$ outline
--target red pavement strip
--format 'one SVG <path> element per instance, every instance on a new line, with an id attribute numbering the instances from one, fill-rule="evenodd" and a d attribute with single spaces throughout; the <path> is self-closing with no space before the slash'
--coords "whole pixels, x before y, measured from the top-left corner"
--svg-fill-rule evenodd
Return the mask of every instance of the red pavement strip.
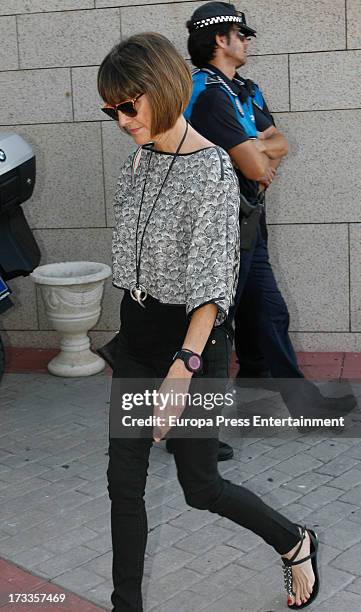
<path id="1" fill-rule="evenodd" d="M 16 347 L 5 347 L 6 365 L 5 372 L 10 373 L 48 373 L 47 365 L 50 360 L 59 353 L 59 349 L 50 348 L 50 349 L 33 348 L 29 347 L 24 348 Z M 104 371 L 107 373 L 112 373 L 108 365 Z"/>
<path id="2" fill-rule="evenodd" d="M 299 352 L 297 355 L 299 365 L 306 377 L 319 380 L 335 379 L 340 378 L 361 379 L 361 353 L 329 352 Z M 6 372 L 10 373 L 47 373 L 47 363 L 58 353 L 58 349 L 48 349 L 8 347 L 5 349 L 7 363 Z M 235 375 L 237 371 L 237 366 L 234 352 L 231 363 L 231 376 Z M 111 370 L 108 366 L 104 372 L 110 374 Z"/>
<path id="3" fill-rule="evenodd" d="M 34 612 L 38 610 L 42 612 L 55 612 L 60 611 L 64 612 L 68 611 L 75 612 L 104 612 L 105 608 L 99 607 L 88 601 L 66 590 L 62 587 L 47 581 L 42 578 L 25 571 L 14 564 L 0 558 L 0 611 L 18 611 L 26 610 Z M 36 594 L 40 594 L 40 599 L 43 599 L 42 594 L 51 595 L 56 595 L 65 594 L 65 600 L 63 603 L 49 602 L 49 599 L 43 603 L 39 602 L 33 603 L 15 603 L 17 594 Z"/>
<path id="4" fill-rule="evenodd" d="M 298 363 L 300 368 L 306 377 L 312 379 L 321 381 L 333 379 L 361 379 L 361 353 L 327 352 L 298 352 L 297 357 Z M 231 376 L 236 375 L 238 368 L 234 352 L 231 361 Z"/>

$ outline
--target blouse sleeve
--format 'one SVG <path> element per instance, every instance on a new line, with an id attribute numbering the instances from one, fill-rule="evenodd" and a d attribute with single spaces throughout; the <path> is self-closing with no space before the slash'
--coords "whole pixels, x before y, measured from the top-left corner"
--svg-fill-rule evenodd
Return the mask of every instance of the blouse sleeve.
<path id="1" fill-rule="evenodd" d="M 118 227 L 121 211 L 121 207 L 126 197 L 127 192 L 132 183 L 132 169 L 134 157 L 136 153 L 132 152 L 126 159 L 121 168 L 113 203 L 114 211 L 114 219 L 115 219 L 112 236 L 112 253 L 113 265 L 114 265 L 116 256 L 119 252 L 121 247 L 119 239 Z"/>
<path id="2" fill-rule="evenodd" d="M 221 181 L 221 165 L 217 151 L 212 148 L 212 153 L 207 161 L 205 170 L 206 174 L 206 184 L 202 195 L 193 204 L 191 212 L 192 222 L 192 232 L 186 271 L 186 299 L 187 314 L 190 316 L 194 310 L 208 303 L 214 303 L 218 309 L 215 325 L 219 325 L 225 320 L 234 297 L 238 278 L 239 262 L 239 185 L 228 154 L 221 149 L 224 167 L 224 177 Z"/>

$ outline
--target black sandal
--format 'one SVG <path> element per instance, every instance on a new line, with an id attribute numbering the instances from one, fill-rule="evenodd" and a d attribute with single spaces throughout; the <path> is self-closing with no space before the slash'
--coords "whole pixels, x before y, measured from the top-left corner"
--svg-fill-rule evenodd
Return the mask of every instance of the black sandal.
<path id="1" fill-rule="evenodd" d="M 317 596 L 319 591 L 319 577 L 317 563 L 318 539 L 317 535 L 314 531 L 303 526 L 301 533 L 302 538 L 299 546 L 293 556 L 289 559 L 282 557 L 285 589 L 290 596 L 295 596 L 293 589 L 293 583 L 292 566 L 299 564 L 311 559 L 312 566 L 315 578 L 315 581 L 312 592 L 310 596 L 305 603 L 288 605 L 288 608 L 294 610 L 299 610 L 308 606 L 313 603 Z M 307 531 L 310 538 L 310 554 L 302 559 L 295 561 L 294 560 L 297 556 L 302 546 L 303 541 Z"/>

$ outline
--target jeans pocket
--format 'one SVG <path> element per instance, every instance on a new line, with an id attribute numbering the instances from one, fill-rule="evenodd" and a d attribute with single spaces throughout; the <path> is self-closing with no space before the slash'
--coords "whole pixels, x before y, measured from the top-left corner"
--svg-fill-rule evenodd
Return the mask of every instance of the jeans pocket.
<path id="1" fill-rule="evenodd" d="M 221 326 L 213 328 L 203 352 L 203 369 L 202 376 L 209 378 L 229 378 L 229 364 L 231 349 L 231 342 L 225 329 Z"/>

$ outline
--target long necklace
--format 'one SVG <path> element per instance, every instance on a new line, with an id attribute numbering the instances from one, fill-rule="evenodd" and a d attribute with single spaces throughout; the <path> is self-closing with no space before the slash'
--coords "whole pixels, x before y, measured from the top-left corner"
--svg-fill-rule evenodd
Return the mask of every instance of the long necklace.
<path id="1" fill-rule="evenodd" d="M 145 307 L 143 303 L 147 297 L 148 293 L 145 287 L 141 285 L 139 281 L 140 277 L 140 264 L 144 238 L 146 230 L 155 207 L 164 186 L 186 137 L 188 129 L 188 122 L 187 122 L 185 131 L 180 143 L 179 144 L 168 169 L 159 191 L 144 225 L 143 231 L 141 236 L 138 256 L 138 234 L 141 214 L 148 175 L 153 152 L 151 151 L 148 162 L 145 179 L 142 192 L 138 216 L 136 230 L 135 258 L 136 276 L 135 284 L 130 291 L 131 297 L 143 307 Z"/>

